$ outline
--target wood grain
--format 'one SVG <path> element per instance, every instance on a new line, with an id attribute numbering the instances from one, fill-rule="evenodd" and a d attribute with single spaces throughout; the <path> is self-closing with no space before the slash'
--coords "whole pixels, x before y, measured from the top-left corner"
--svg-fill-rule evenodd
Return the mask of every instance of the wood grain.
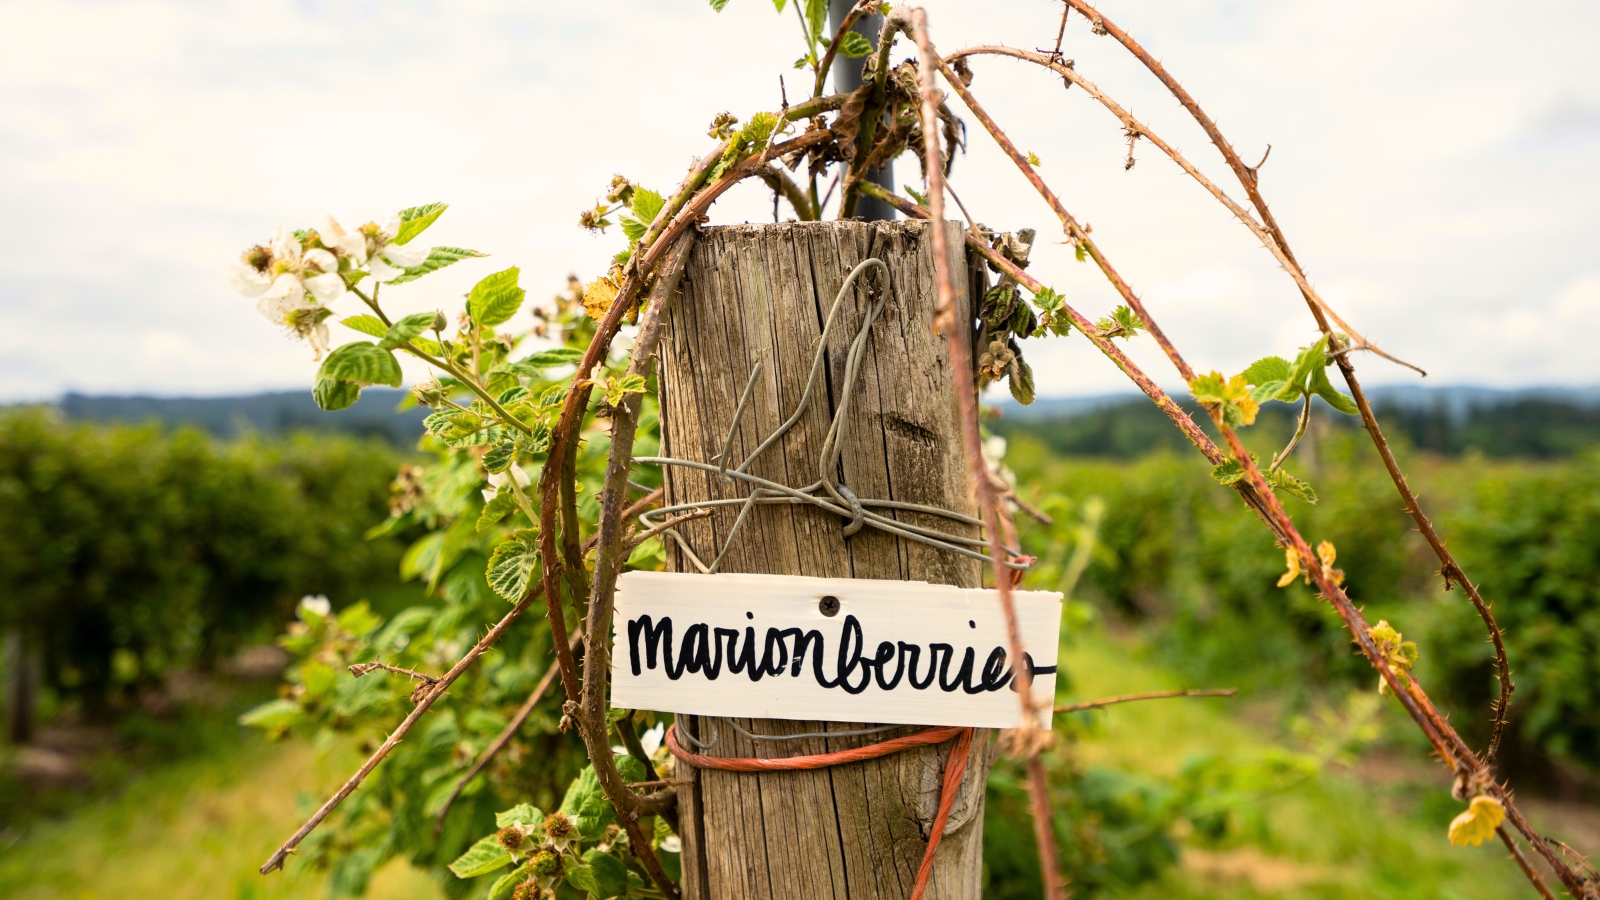
<path id="1" fill-rule="evenodd" d="M 697 240 L 661 346 L 663 454 L 713 464 L 755 363 L 765 364 L 728 456 L 736 466 L 794 410 L 804 389 L 827 310 L 850 268 L 869 256 L 884 260 L 892 273 L 891 301 L 874 324 L 851 409 L 839 467 L 858 496 L 928 504 L 975 513 L 961 448 L 955 389 L 971 389 L 972 374 L 952 372 L 944 340 L 932 331 L 934 302 L 932 244 L 928 222 L 843 222 L 708 227 Z M 698 900 L 807 897 L 902 900 L 910 891 L 937 802 L 946 745 L 823 770 L 752 774 L 679 768 L 677 777 L 695 782 L 682 790 L 684 896 Z M 866 528 L 845 540 L 842 519 L 811 507 L 767 506 L 754 510 L 724 560 L 722 571 L 927 581 L 969 587 L 981 586 L 982 564 Z M 826 389 L 792 430 L 749 468 L 755 474 L 798 488 L 818 480 L 818 460 L 844 377 L 845 354 L 867 306 L 860 280 L 826 347 Z M 979 746 L 939 852 L 927 898 L 974 900 L 980 895 L 983 785 L 991 759 L 987 743 Z M 874 742 L 878 737 L 818 738 L 779 743 L 751 741 L 722 726 L 710 755 L 775 757 L 830 752 Z M 743 496 L 745 488 L 703 472 L 668 468 L 665 485 L 669 504 Z M 714 558 L 737 514 L 734 508 L 683 525 L 682 532 L 703 560 Z M 757 733 L 788 734 L 850 730 L 860 725 L 782 720 L 739 720 Z M 956 264 L 958 294 L 970 302 L 965 258 Z M 689 572 L 692 568 L 669 541 L 669 569 Z M 951 522 L 903 512 L 896 517 L 948 529 Z M 711 720 L 690 718 L 691 731 L 707 741 Z M 956 249 L 962 246 L 959 223 L 948 223 Z"/>

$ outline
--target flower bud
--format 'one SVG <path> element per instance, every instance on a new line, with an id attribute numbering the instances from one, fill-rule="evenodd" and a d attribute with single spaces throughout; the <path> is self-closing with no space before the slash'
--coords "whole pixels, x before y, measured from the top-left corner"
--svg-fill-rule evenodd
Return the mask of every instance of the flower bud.
<path id="1" fill-rule="evenodd" d="M 432 408 L 436 408 L 442 405 L 445 398 L 445 393 L 441 384 L 435 379 L 430 378 L 426 381 L 419 383 L 413 387 L 412 392 L 420 404 Z"/>
<path id="2" fill-rule="evenodd" d="M 441 332 L 448 327 L 448 319 L 441 311 L 436 313 L 431 326 L 435 332 Z"/>
<path id="3" fill-rule="evenodd" d="M 739 119 L 728 112 L 724 112 L 717 115 L 712 122 L 707 132 L 709 137 L 724 140 L 730 138 L 735 130 L 733 126 L 737 124 Z"/>
<path id="4" fill-rule="evenodd" d="M 606 199 L 609 203 L 629 203 L 635 186 L 623 175 L 615 175 L 610 183 Z"/>

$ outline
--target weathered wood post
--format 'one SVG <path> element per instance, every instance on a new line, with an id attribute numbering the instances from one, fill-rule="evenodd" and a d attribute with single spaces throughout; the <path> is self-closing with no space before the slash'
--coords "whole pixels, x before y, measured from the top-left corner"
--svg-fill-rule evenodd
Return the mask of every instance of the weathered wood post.
<path id="1" fill-rule="evenodd" d="M 827 311 L 849 270 L 868 257 L 884 260 L 893 276 L 888 307 L 874 324 L 854 396 L 840 466 L 859 497 L 920 503 L 975 514 L 959 433 L 955 391 L 973 389 L 971 372 L 952 372 L 944 338 L 932 330 L 936 298 L 930 223 L 839 221 L 707 228 L 696 242 L 662 344 L 661 392 L 663 455 L 715 464 L 750 374 L 758 362 L 764 365 L 732 442 L 728 463 L 736 467 L 795 410 L 805 386 Z M 836 898 L 904 900 L 917 873 L 938 801 L 947 744 L 814 771 L 739 773 L 678 766 L 678 778 L 694 781 L 680 790 L 685 898 L 704 900 L 761 898 Z M 982 563 L 867 528 L 846 539 L 841 518 L 806 505 L 756 506 L 728 550 L 721 571 L 927 581 L 967 587 L 981 586 Z M 817 481 L 820 451 L 840 395 L 847 347 L 860 328 L 870 279 L 860 279 L 847 300 L 827 345 L 825 395 L 810 405 L 804 418 L 749 469 L 753 474 L 798 488 Z M 987 745 L 978 745 L 937 856 L 927 897 L 976 899 L 980 894 L 983 786 L 991 762 Z M 755 743 L 723 725 L 710 755 L 780 757 L 840 751 L 882 739 L 870 736 Z M 665 477 L 668 503 L 746 496 L 748 488 L 701 471 L 669 466 Z M 712 517 L 685 523 L 680 532 L 707 562 L 725 541 L 738 509 L 724 508 Z M 755 733 L 790 735 L 860 729 L 862 725 L 778 720 L 737 720 Z M 968 268 L 963 256 L 955 261 L 961 328 L 971 323 Z M 949 531 L 953 522 L 919 514 L 897 514 L 920 525 Z M 681 552 L 669 544 L 669 569 L 694 571 Z M 963 248 L 959 223 L 949 223 L 951 247 Z M 705 738 L 707 721 L 689 717 L 690 732 Z"/>

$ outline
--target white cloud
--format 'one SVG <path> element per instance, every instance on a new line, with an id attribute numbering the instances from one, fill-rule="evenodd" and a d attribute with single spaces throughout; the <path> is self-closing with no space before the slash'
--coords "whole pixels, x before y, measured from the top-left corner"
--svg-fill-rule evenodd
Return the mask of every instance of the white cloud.
<path id="1" fill-rule="evenodd" d="M 279 224 L 309 224 L 326 211 L 349 218 L 439 198 L 453 203 L 438 239 L 494 253 L 392 294 L 405 311 L 453 304 L 477 276 L 516 263 L 534 297 L 560 290 L 568 272 L 596 273 L 615 249 L 616 235 L 595 240 L 573 224 L 615 171 L 665 188 L 706 145 L 704 123 L 724 108 L 740 114 L 777 105 L 779 74 L 798 97 L 793 25 L 762 0 L 734 0 L 720 16 L 698 0 L 564 5 L 485 0 L 439 3 L 103 0 L 38 4 L 0 1 L 0 205 L 0 400 L 46 396 L 65 390 L 213 393 L 307 385 L 313 367 L 307 349 L 283 339 L 225 285 L 225 262 Z M 1566 0 L 1524 3 L 1515 27 L 1487 0 L 1321 3 L 1153 0 L 1105 8 L 1178 74 L 1252 161 L 1273 144 L 1261 184 L 1313 279 L 1359 328 L 1448 383 L 1600 382 L 1600 356 L 1589 351 L 1600 290 L 1590 247 L 1600 219 L 1600 84 L 1589 61 L 1600 9 Z M 1114 121 L 1085 97 L 1010 61 L 977 60 L 975 89 L 1023 147 L 1044 157 L 1042 170 L 1197 368 L 1234 370 L 1265 353 L 1287 353 L 1313 336 L 1295 288 L 1245 230 L 1146 144 L 1133 171 L 1122 172 L 1123 141 Z M 1095 318 L 1118 302 L 1103 280 L 1051 239 L 1053 217 L 973 125 L 972 154 L 956 164 L 955 185 L 980 222 L 1041 229 L 1034 270 Z M 1141 68 L 1075 18 L 1064 49 L 1090 77 L 1228 185 L 1205 137 Z M 1040 0 L 929 1 L 935 38 L 943 48 L 992 41 L 1034 47 L 1053 41 L 1060 7 Z M 1123 388 L 1121 376 L 1078 337 L 1030 348 L 1043 393 L 1096 393 Z M 718 202 L 715 221 L 761 220 L 769 201 L 753 188 Z M 1137 340 L 1129 352 L 1165 384 L 1175 379 L 1150 340 Z M 1370 378 L 1401 381 L 1405 373 L 1363 359 Z"/>

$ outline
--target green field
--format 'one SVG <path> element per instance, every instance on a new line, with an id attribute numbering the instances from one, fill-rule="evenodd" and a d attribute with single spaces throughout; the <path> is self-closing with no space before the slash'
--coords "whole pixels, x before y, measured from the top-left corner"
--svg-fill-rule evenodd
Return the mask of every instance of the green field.
<path id="1" fill-rule="evenodd" d="M 142 898 L 259 900 L 324 896 L 323 875 L 290 864 L 287 870 L 264 878 L 254 870 L 297 825 L 306 805 L 338 785 L 359 762 L 352 748 L 340 746 L 320 758 L 305 741 L 271 744 L 251 733 L 232 746 L 217 746 L 204 756 L 164 767 L 131 782 L 116 796 L 81 808 L 63 820 L 38 825 L 0 853 L 0 896 L 19 899 L 69 898 L 73 900 L 120 900 Z M 428 877 L 402 863 L 388 867 L 374 882 L 371 896 L 407 900 L 444 896 Z"/>
<path id="2" fill-rule="evenodd" d="M 1147 898 L 1481 898 L 1533 895 L 1499 847 L 1451 848 L 1444 838 L 1445 824 L 1459 806 L 1446 794 L 1444 773 L 1415 754 L 1385 746 L 1380 736 L 1353 766 L 1325 759 L 1313 770 L 1308 766 L 1331 751 L 1298 739 L 1276 698 L 1259 694 L 1227 699 L 1153 701 L 1074 716 L 1070 729 L 1078 738 L 1059 742 L 1051 757 L 1054 768 L 1114 769 L 1156 783 L 1172 778 L 1196 758 L 1209 755 L 1234 763 L 1241 772 L 1291 773 L 1234 786 L 1249 813 L 1219 842 L 1205 841 L 1181 825 L 1174 829 L 1182 860 L 1158 878 L 1130 890 L 1110 890 L 1101 895 Z M 0 852 L 0 895 L 21 900 L 53 898 L 257 898 L 325 896 L 325 878 L 291 864 L 286 872 L 262 878 L 254 870 L 311 806 L 354 768 L 358 759 L 352 747 L 339 745 L 320 757 L 304 740 L 270 744 L 252 733 L 133 780 L 114 797 L 82 807 L 62 820 L 40 824 Z M 1144 658 L 1134 639 L 1112 637 L 1098 627 L 1068 643 L 1063 661 L 1072 675 L 1074 698 L 1186 686 Z M 390 898 L 442 898 L 442 890 L 422 873 L 397 860 L 377 875 L 368 896 Z M 1378 727 L 1402 727 L 1378 715 Z"/>

